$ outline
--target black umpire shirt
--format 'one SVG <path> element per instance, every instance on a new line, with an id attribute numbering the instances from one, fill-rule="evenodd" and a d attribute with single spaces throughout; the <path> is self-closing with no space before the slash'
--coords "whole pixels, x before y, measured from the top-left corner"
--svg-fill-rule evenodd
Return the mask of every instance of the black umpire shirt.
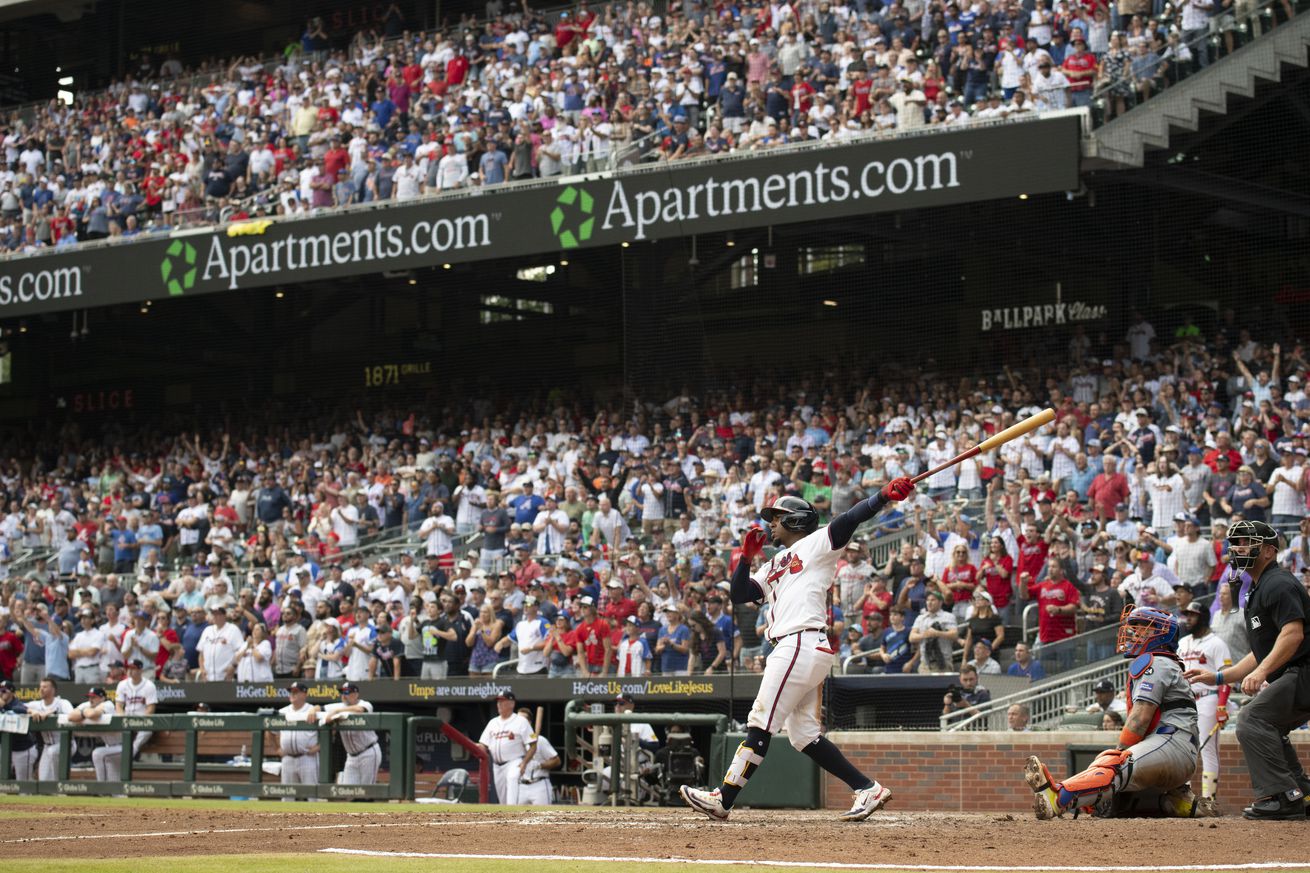
<path id="1" fill-rule="evenodd" d="M 1278 670 L 1267 678 L 1271 683 L 1281 676 L 1288 667 L 1303 662 L 1310 654 L 1310 596 L 1302 584 L 1286 569 L 1272 565 L 1267 567 L 1255 584 L 1251 587 L 1244 613 L 1248 640 L 1258 664 L 1264 660 L 1273 649 L 1281 628 L 1290 622 L 1299 621 L 1305 625 L 1306 634 L 1295 654 Z"/>

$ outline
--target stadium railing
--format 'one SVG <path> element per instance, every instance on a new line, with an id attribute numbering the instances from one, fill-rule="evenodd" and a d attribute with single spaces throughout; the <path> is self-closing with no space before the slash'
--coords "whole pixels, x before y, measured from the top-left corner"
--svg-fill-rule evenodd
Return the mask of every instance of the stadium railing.
<path id="1" fill-rule="evenodd" d="M 1215 53 L 1210 65 L 1220 62 L 1228 56 L 1218 57 L 1219 49 L 1225 45 L 1225 35 L 1232 34 L 1234 43 L 1233 53 L 1271 31 L 1275 15 L 1275 7 L 1281 7 L 1284 0 L 1261 0 L 1240 14 L 1226 14 L 1212 17 L 1207 28 L 1186 40 L 1180 38 L 1179 43 L 1188 47 L 1193 59 L 1185 63 L 1186 71 L 1180 76 L 1176 71 L 1184 65 L 1172 61 L 1166 79 L 1170 86 L 1199 72 L 1197 59 L 1202 51 Z M 1106 113 L 1115 89 L 1126 86 L 1133 92 L 1127 99 L 1126 109 L 1130 110 L 1167 91 L 1168 87 L 1152 89 L 1149 97 L 1143 98 L 1136 87 L 1137 77 L 1134 73 L 1130 54 L 1130 61 L 1123 76 L 1096 84 L 1091 101 L 1096 111 L 1094 121 L 1098 125 L 1107 121 Z M 1167 27 L 1173 22 L 1167 18 L 1150 19 L 1152 28 Z"/>
<path id="2" fill-rule="evenodd" d="M 967 717 L 941 716 L 941 731 L 977 730 L 1007 730 L 1006 713 L 1014 703 L 1029 706 L 1031 716 L 1030 726 L 1034 729 L 1045 729 L 1058 726 L 1065 716 L 1085 711 L 1093 697 L 1091 689 L 1098 682 L 1108 678 L 1116 688 L 1122 688 L 1127 677 L 1128 660 L 1121 658 L 1115 658 L 1038 683 L 1023 691 L 996 698 L 978 707 L 978 712 Z"/>

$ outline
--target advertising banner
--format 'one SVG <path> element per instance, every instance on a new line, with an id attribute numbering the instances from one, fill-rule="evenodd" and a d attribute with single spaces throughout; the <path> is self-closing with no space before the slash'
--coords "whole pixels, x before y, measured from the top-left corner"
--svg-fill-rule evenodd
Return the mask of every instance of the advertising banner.
<path id="1" fill-rule="evenodd" d="M 853 144 L 737 155 L 718 159 L 658 164 L 611 174 L 571 177 L 554 182 L 501 186 L 304 218 L 250 221 L 225 227 L 138 238 L 113 245 L 13 258 L 0 263 L 0 318 L 440 265 L 679 237 L 692 234 L 892 211 L 920 209 L 1077 188 L 1080 150 L 1080 118 L 1072 115 Z"/>

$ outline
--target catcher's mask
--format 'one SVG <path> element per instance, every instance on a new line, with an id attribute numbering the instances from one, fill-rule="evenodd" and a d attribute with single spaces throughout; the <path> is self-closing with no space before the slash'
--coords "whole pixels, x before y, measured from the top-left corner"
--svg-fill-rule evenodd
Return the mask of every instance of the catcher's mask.
<path id="1" fill-rule="evenodd" d="M 1179 634 L 1179 623 L 1172 614 L 1150 607 L 1129 607 L 1122 612 L 1117 644 L 1118 651 L 1126 658 L 1135 658 L 1145 653 L 1162 650 L 1171 652 L 1176 650 Z"/>
<path id="2" fill-rule="evenodd" d="M 1228 530 L 1226 540 L 1228 547 L 1228 562 L 1236 571 L 1248 571 L 1252 569 L 1259 557 L 1260 549 L 1267 544 L 1277 547 L 1279 543 L 1279 535 L 1275 529 L 1263 521 L 1240 520 L 1232 524 Z"/>

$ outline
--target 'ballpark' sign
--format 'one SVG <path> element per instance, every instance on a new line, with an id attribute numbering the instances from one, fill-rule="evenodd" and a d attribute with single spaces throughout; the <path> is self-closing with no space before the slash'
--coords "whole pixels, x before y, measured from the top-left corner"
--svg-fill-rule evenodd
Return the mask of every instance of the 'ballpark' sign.
<path id="1" fill-rule="evenodd" d="M 37 254 L 0 261 L 0 318 L 407 269 L 583 248 L 852 215 L 932 207 L 1077 188 L 1081 121 L 1075 114 L 1056 117 L 827 147 L 644 166 L 612 174 L 572 177 L 549 183 L 503 186 L 302 218 L 250 221 L 225 227 L 140 237 L 114 245 Z"/>

